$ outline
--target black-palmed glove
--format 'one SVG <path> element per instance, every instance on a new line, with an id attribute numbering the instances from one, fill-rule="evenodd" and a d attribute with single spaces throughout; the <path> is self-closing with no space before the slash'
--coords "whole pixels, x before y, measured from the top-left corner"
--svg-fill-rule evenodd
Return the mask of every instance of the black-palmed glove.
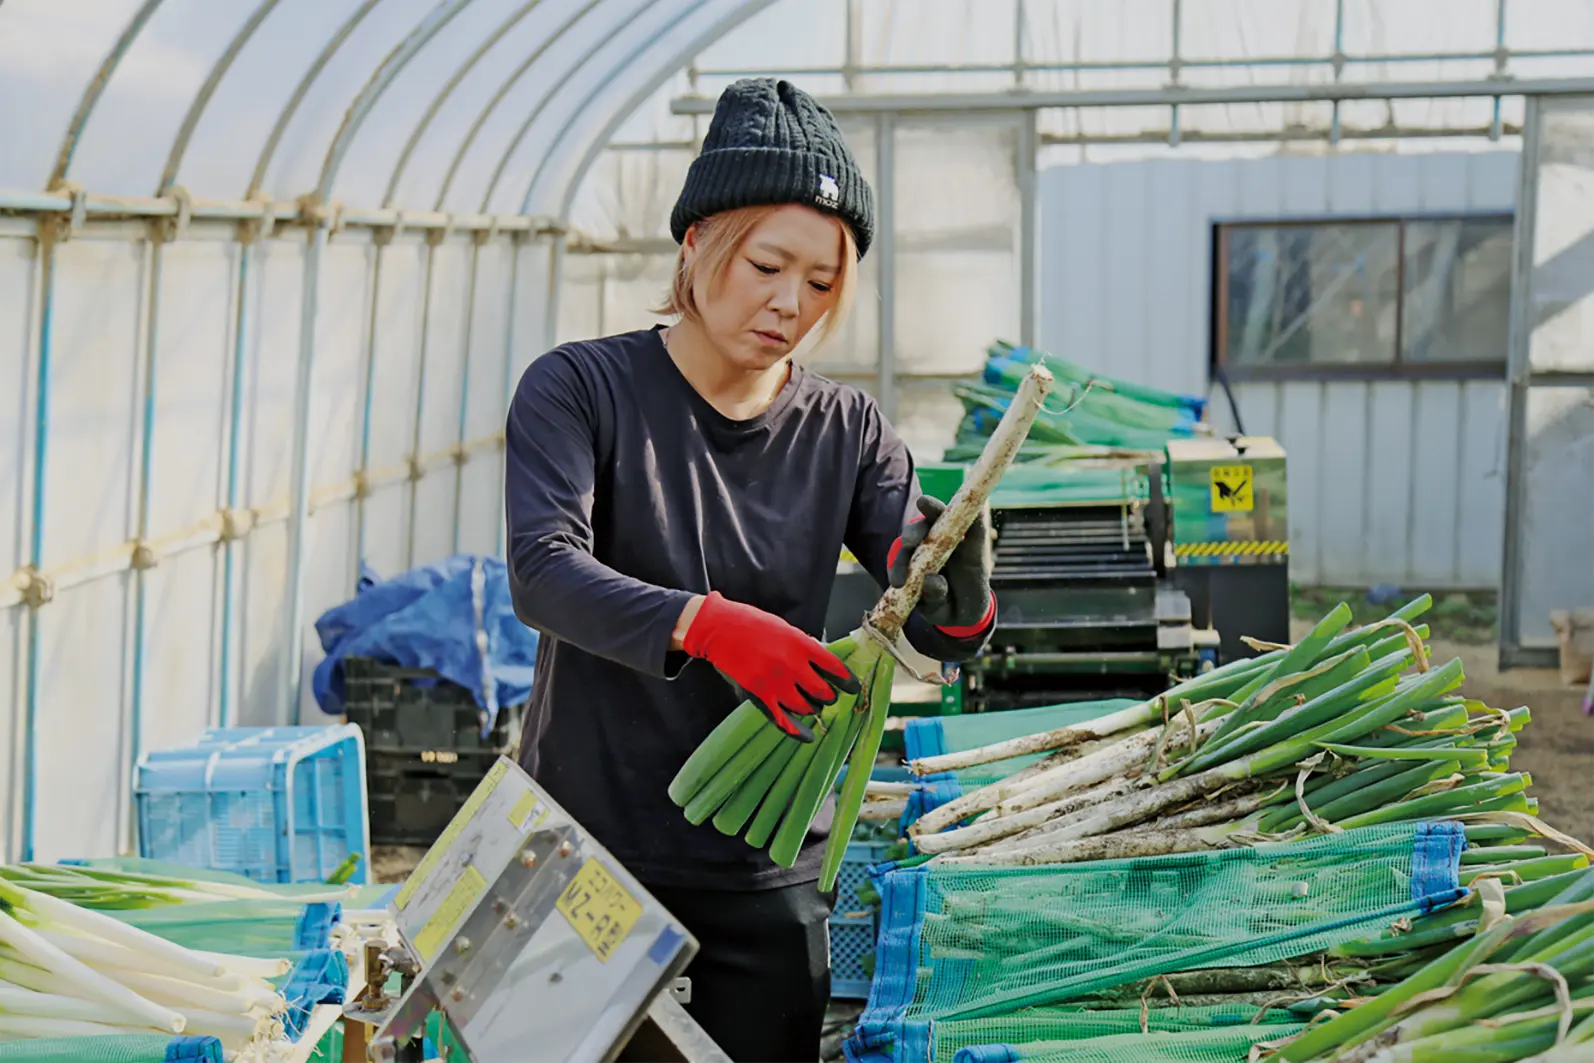
<path id="1" fill-rule="evenodd" d="M 927 575 L 916 611 L 934 626 L 953 637 L 965 637 L 981 633 L 994 617 L 995 600 L 991 590 L 986 562 L 988 525 L 983 508 L 939 572 Z M 888 576 L 892 587 L 904 586 L 914 551 L 922 544 L 934 522 L 945 509 L 945 503 L 922 494 L 916 501 L 921 515 L 909 521 L 888 553 Z"/>

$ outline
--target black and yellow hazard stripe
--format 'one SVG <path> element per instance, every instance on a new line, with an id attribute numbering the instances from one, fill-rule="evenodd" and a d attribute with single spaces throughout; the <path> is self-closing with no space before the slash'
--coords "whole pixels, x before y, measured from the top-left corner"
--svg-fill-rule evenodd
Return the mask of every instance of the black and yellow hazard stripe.
<path id="1" fill-rule="evenodd" d="M 1289 555 L 1288 541 L 1254 540 L 1199 543 L 1179 543 L 1175 545 L 1175 556 L 1181 558 L 1260 556 L 1277 557 Z"/>

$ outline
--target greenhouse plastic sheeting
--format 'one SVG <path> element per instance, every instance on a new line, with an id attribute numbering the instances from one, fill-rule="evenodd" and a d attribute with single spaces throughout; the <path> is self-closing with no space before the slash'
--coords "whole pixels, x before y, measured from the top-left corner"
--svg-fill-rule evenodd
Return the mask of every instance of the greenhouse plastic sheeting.
<path id="1" fill-rule="evenodd" d="M 539 636 L 515 615 L 505 563 L 500 559 L 460 554 L 384 581 L 365 565 L 354 598 L 322 614 L 314 626 L 326 655 L 314 671 L 314 690 L 318 704 L 327 714 L 341 715 L 344 704 L 342 661 L 347 656 L 364 656 L 408 667 L 433 669 L 444 678 L 471 691 L 476 701 L 489 715 L 482 734 L 490 732 L 498 705 L 515 705 L 529 697 Z M 478 648 L 478 632 L 484 632 L 488 646 L 485 666 Z M 479 564 L 481 584 L 479 591 L 473 585 Z"/>
<path id="2" fill-rule="evenodd" d="M 852 1063 L 918 1063 L 929 1060 L 935 1025 L 945 1020 L 995 1018 L 1038 1005 L 1074 1002 L 1113 987 L 1189 969 L 1257 965 L 1297 957 L 1365 936 L 1400 917 L 1421 914 L 1463 896 L 1457 877 L 1464 836 L 1458 823 L 1377 825 L 1292 843 L 1134 859 L 1024 868 L 879 867 L 872 874 L 881 899 L 881 922 L 870 1001 L 846 1050 Z"/>
<path id="3" fill-rule="evenodd" d="M 65 1038 L 45 1038 L 0 1042 L 0 1063 L 224 1063 L 222 1042 L 216 1037 L 150 1035 L 126 1035 Z"/>
<path id="4" fill-rule="evenodd" d="M 906 757 L 910 760 L 968 750 L 1005 740 L 1087 722 L 1137 703 L 1130 699 L 1108 699 L 996 712 L 910 719 L 904 735 Z M 1007 776 L 1040 759 L 1046 754 L 1027 754 L 952 772 L 932 773 L 918 778 L 919 788 L 909 796 L 901 824 L 903 834 L 915 820 L 966 792 Z"/>

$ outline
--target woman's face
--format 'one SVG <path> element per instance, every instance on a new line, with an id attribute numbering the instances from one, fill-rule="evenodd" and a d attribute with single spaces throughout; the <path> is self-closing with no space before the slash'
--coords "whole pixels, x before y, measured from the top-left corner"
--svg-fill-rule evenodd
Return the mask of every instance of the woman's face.
<path id="1" fill-rule="evenodd" d="M 758 223 L 741 244 L 715 284 L 699 273 L 692 292 L 705 332 L 713 347 L 739 368 L 751 371 L 766 370 L 791 353 L 838 299 L 834 288 L 840 271 L 843 240 L 839 220 L 808 207 L 793 204 L 780 207 Z M 688 250 L 695 253 L 694 234 L 688 234 Z"/>

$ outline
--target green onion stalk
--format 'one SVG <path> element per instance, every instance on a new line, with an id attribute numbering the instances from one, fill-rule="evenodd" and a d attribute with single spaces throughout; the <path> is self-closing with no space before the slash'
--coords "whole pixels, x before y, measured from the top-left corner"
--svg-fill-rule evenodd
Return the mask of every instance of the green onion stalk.
<path id="1" fill-rule="evenodd" d="M 75 870 L 6 866 L 0 874 L 0 1039 L 130 1034 L 217 1036 L 229 1052 L 282 1039 L 287 1002 L 270 981 L 292 969 L 288 959 L 222 955 L 188 948 L 133 925 L 119 917 L 19 883 L 25 880 L 78 895 L 90 889 L 81 879 L 98 884 L 110 911 L 123 912 L 134 898 L 146 909 L 166 909 L 196 894 L 195 909 L 204 909 L 207 900 L 240 903 L 232 888 L 213 889 L 214 883 L 173 881 L 156 884 L 135 875 L 121 882 L 113 873 L 81 877 Z"/>
<path id="2" fill-rule="evenodd" d="M 846 776 L 836 797 L 835 816 L 824 851 L 819 890 L 833 890 L 845 850 L 859 817 L 888 716 L 897 660 L 891 651 L 920 595 L 925 576 L 938 571 L 974 522 L 1035 421 L 1053 379 L 1044 366 L 1032 366 L 972 469 L 913 555 L 904 586 L 889 588 L 855 631 L 828 646 L 860 680 L 860 694 L 845 695 L 819 712 L 808 740 L 784 734 L 751 703 L 742 703 L 710 732 L 679 769 L 667 794 L 693 824 L 706 824 L 767 851 L 778 866 L 794 865 L 813 821 L 834 792 L 845 765 Z"/>

